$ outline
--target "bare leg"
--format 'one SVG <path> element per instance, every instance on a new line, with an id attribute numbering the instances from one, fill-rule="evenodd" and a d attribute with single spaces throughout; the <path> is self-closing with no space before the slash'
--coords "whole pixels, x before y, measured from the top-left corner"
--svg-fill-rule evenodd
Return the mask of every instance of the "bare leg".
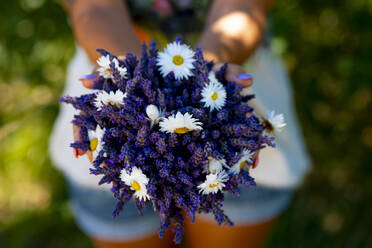
<path id="1" fill-rule="evenodd" d="M 188 219 L 186 222 L 186 237 L 188 248 L 203 248 L 207 247 L 220 248 L 232 247 L 253 248 L 259 248 L 264 246 L 267 237 L 270 232 L 275 219 L 273 219 L 257 224 L 246 226 L 236 226 L 232 227 L 224 226 L 219 226 L 215 223 L 211 221 L 206 221 L 200 218 L 196 218 L 194 225 Z"/>
<path id="2" fill-rule="evenodd" d="M 140 240 L 137 240 L 129 242 L 116 242 L 100 239 L 95 238 L 93 237 L 92 239 L 94 243 L 97 248 L 151 248 L 168 248 L 178 247 L 174 245 L 173 238 L 173 233 L 169 231 L 167 231 L 163 238 L 159 238 L 158 234 L 156 233 L 153 235 Z"/>

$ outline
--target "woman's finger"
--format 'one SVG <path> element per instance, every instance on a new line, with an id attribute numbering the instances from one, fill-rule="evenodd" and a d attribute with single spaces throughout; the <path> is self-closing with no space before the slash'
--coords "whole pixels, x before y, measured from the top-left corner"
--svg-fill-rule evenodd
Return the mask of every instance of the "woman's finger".
<path id="1" fill-rule="evenodd" d="M 80 128 L 78 126 L 74 125 L 73 126 L 73 133 L 74 141 L 81 141 L 82 139 L 81 140 Z M 85 152 L 83 150 L 74 148 L 74 155 L 77 159 L 77 157 L 83 155 Z"/>
<path id="2" fill-rule="evenodd" d="M 253 156 L 253 160 L 252 169 L 254 169 L 258 166 L 259 160 L 259 152 L 260 151 L 256 152 L 255 153 Z"/>
<path id="3" fill-rule="evenodd" d="M 245 71 L 242 66 L 231 64 L 228 65 L 227 71 L 225 76 L 227 81 L 233 81 L 239 84 L 244 88 L 251 86 L 253 83 L 253 77 L 245 72 Z"/>
<path id="4" fill-rule="evenodd" d="M 236 82 L 242 85 L 243 88 L 250 87 L 253 83 L 253 77 L 249 74 L 244 73 L 237 75 L 237 79 Z"/>
<path id="5" fill-rule="evenodd" d="M 83 86 L 89 89 L 92 89 L 94 85 L 94 83 L 98 76 L 96 75 L 98 74 L 92 73 L 94 74 L 90 74 L 86 75 L 79 79 L 82 82 Z"/>
<path id="6" fill-rule="evenodd" d="M 253 77 L 249 74 L 245 73 L 245 71 L 241 66 L 233 64 L 229 64 L 225 75 L 225 80 L 235 82 L 239 84 L 244 88 L 251 86 L 253 83 Z M 214 67 L 213 66 L 213 71 L 218 71 L 223 64 L 224 63 L 216 63 Z"/>
<path id="7" fill-rule="evenodd" d="M 92 162 L 93 164 L 93 153 L 91 151 L 87 151 L 86 153 L 91 164 Z"/>

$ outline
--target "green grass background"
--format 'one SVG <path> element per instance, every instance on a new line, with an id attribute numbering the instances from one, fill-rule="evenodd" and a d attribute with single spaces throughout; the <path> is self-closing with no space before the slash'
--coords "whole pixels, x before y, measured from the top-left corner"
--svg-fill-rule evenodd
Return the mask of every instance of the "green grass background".
<path id="1" fill-rule="evenodd" d="M 276 52 L 284 56 L 292 78 L 299 117 L 313 162 L 313 169 L 302 186 L 296 193 L 293 203 L 277 223 L 274 231 L 268 242 L 267 247 L 372 247 L 372 237 L 370 233 L 372 221 L 372 189 L 371 180 L 372 128 L 371 115 L 372 93 L 371 89 L 372 69 L 372 1 L 354 0 L 337 1 L 333 0 L 278 0 L 271 16 L 275 24 L 273 31 L 273 45 Z M 15 0 L 0 2 L 0 247 L 93 247 L 87 237 L 79 231 L 68 208 L 68 197 L 62 175 L 52 167 L 47 153 L 49 133 L 58 111 L 58 100 L 64 83 L 66 66 L 74 53 L 74 40 L 65 13 L 55 0 Z"/>

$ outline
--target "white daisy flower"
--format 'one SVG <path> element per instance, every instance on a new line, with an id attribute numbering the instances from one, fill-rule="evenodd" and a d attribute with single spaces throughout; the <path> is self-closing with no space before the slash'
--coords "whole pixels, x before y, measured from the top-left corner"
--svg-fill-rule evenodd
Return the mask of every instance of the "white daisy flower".
<path id="1" fill-rule="evenodd" d="M 208 172 L 213 174 L 220 173 L 224 167 L 227 168 L 228 168 L 227 163 L 226 165 L 226 160 L 224 159 L 219 160 L 212 157 L 208 157 L 208 163 L 204 171 L 204 172 Z"/>
<path id="2" fill-rule="evenodd" d="M 169 43 L 163 52 L 159 52 L 157 61 L 157 65 L 160 66 L 160 71 L 163 77 L 167 75 L 171 72 L 174 72 L 175 78 L 176 80 L 183 79 L 188 79 L 188 77 L 192 75 L 191 69 L 195 68 L 194 67 L 193 62 L 196 60 L 193 58 L 195 53 L 188 45 L 182 44 L 178 42 L 172 42 L 174 43 Z"/>
<path id="3" fill-rule="evenodd" d="M 126 170 L 123 169 L 120 176 L 122 181 L 127 185 L 131 187 L 131 189 L 135 191 L 134 196 L 138 198 L 139 200 L 143 200 L 145 201 L 150 199 L 150 197 L 147 193 L 146 185 L 148 184 L 149 180 L 147 176 L 142 172 L 142 170 L 136 167 L 133 167 L 131 173 L 127 173 Z"/>
<path id="4" fill-rule="evenodd" d="M 275 115 L 275 111 L 268 111 L 267 114 L 267 119 L 264 119 L 264 123 L 266 126 L 268 132 L 272 133 L 276 131 L 278 132 L 282 131 L 282 130 L 287 124 L 285 123 L 284 116 L 283 114 L 279 114 Z"/>
<path id="5" fill-rule="evenodd" d="M 199 190 L 199 193 L 208 194 L 213 193 L 211 194 L 215 194 L 219 191 L 223 191 L 222 190 L 225 186 L 224 181 L 225 183 L 228 179 L 228 176 L 226 172 L 222 170 L 220 173 L 214 174 L 210 174 L 206 176 L 206 180 L 201 184 L 197 186 Z"/>
<path id="6" fill-rule="evenodd" d="M 169 116 L 168 118 L 162 118 L 162 119 L 159 124 L 160 126 L 160 130 L 164 132 L 171 133 L 183 134 L 193 130 L 202 130 L 202 126 L 201 128 L 202 123 L 197 121 L 199 120 L 197 119 L 192 117 L 192 115 L 186 112 L 184 115 L 179 112 L 178 111 L 176 115 Z"/>
<path id="7" fill-rule="evenodd" d="M 121 90 L 117 90 L 115 93 L 111 91 L 108 93 L 104 91 L 102 91 L 98 92 L 94 103 L 98 110 L 102 110 L 100 109 L 105 105 L 112 105 L 118 107 L 120 107 L 123 103 L 123 98 L 127 97 L 125 92 L 124 94 Z"/>
<path id="8" fill-rule="evenodd" d="M 204 86 L 201 93 L 202 97 L 201 102 L 204 102 L 204 107 L 209 107 L 211 112 L 215 109 L 219 110 L 225 105 L 226 99 L 226 91 L 223 85 L 215 78 L 214 73 L 215 72 L 210 72 L 209 75 L 209 83 Z"/>
<path id="9" fill-rule="evenodd" d="M 101 56 L 97 61 L 97 63 L 99 66 L 97 70 L 101 76 L 102 76 L 107 79 L 111 78 L 112 80 L 113 76 L 113 73 L 110 68 L 111 61 L 110 60 L 110 56 L 108 55 L 104 56 Z M 112 61 L 115 67 L 119 72 L 121 77 L 126 78 L 127 76 L 127 68 L 123 67 L 120 66 L 117 58 L 113 58 L 113 61 Z"/>
<path id="10" fill-rule="evenodd" d="M 99 152 L 102 150 L 104 142 L 102 141 L 105 131 L 105 129 L 102 129 L 98 124 L 95 130 L 88 130 L 88 136 L 90 143 L 90 150 L 92 151 L 93 157 L 94 158 L 96 158 Z"/>
<path id="11" fill-rule="evenodd" d="M 151 104 L 146 107 L 146 113 L 148 117 L 151 121 L 151 123 L 152 125 L 158 123 L 162 117 L 164 112 L 155 105 Z"/>
<path id="12" fill-rule="evenodd" d="M 240 171 L 249 168 L 249 162 L 253 162 L 251 161 L 253 154 L 254 153 L 244 148 L 241 152 L 241 157 L 238 162 L 233 165 L 230 169 L 230 173 L 235 174 L 233 175 L 239 174 Z"/>
<path id="13" fill-rule="evenodd" d="M 210 83 L 211 82 L 214 83 L 219 82 L 215 75 L 216 74 L 212 71 L 210 71 L 208 75 L 208 79 Z"/>

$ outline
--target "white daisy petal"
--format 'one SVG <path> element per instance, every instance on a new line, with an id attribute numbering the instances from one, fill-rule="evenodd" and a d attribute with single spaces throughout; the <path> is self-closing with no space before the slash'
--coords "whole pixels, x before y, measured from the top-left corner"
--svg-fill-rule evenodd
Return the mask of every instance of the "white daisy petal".
<path id="1" fill-rule="evenodd" d="M 193 63 L 195 60 L 194 56 L 195 52 L 188 46 L 184 44 L 181 44 L 177 42 L 172 42 L 174 43 L 169 43 L 163 52 L 159 52 L 157 60 L 157 65 L 160 66 L 160 71 L 163 77 L 167 75 L 171 72 L 173 72 L 176 80 L 183 79 L 188 79 L 188 77 L 192 75 L 191 71 L 194 67 Z"/>
<path id="2" fill-rule="evenodd" d="M 192 117 L 192 115 L 186 112 L 184 115 L 179 112 L 178 111 L 176 115 L 169 116 L 168 118 L 162 118 L 162 119 L 159 124 L 160 126 L 160 130 L 164 132 L 170 133 L 174 133 L 183 134 L 193 130 L 202 130 L 202 126 L 201 128 L 202 123 L 197 120 L 198 119 Z"/>
<path id="3" fill-rule="evenodd" d="M 111 63 L 109 54 L 105 56 L 101 56 L 97 61 L 97 63 L 99 66 L 97 70 L 99 72 L 99 76 L 100 75 L 107 79 L 113 78 L 113 73 L 111 70 L 110 65 Z M 127 68 L 123 67 L 121 67 L 119 62 L 117 58 L 113 58 L 112 62 L 113 62 L 115 67 L 119 72 L 121 77 L 126 78 L 127 76 Z"/>
<path id="4" fill-rule="evenodd" d="M 127 97 L 125 92 L 124 94 L 121 90 L 117 90 L 115 93 L 111 91 L 110 93 L 103 91 L 98 92 L 94 103 L 98 110 L 101 110 L 104 105 L 112 105 L 118 107 L 120 107 L 123 103 L 123 98 Z"/>
<path id="5" fill-rule="evenodd" d="M 199 190 L 199 193 L 206 194 L 211 194 L 209 193 L 215 194 L 219 192 L 217 191 L 223 191 L 221 190 L 225 187 L 225 183 L 228 179 L 228 175 L 223 169 L 220 173 L 212 174 L 210 174 L 206 176 L 206 180 L 201 184 L 197 186 Z"/>
<path id="6" fill-rule="evenodd" d="M 115 58 L 114 59 L 115 67 L 119 72 L 120 76 L 124 78 L 127 78 L 127 68 L 125 67 L 120 66 L 120 65 L 119 61 Z"/>
<path id="7" fill-rule="evenodd" d="M 202 97 L 201 102 L 204 102 L 204 107 L 209 107 L 212 112 L 214 109 L 219 110 L 225 105 L 226 99 L 226 91 L 224 87 L 216 78 L 213 72 L 209 72 L 209 83 L 204 86 L 201 93 Z"/>
<path id="8" fill-rule="evenodd" d="M 142 172 L 142 170 L 137 167 L 133 167 L 131 173 L 126 172 L 125 168 L 122 170 L 121 175 L 121 179 L 126 185 L 130 186 L 133 191 L 135 191 L 134 196 L 140 200 L 141 200 L 145 201 L 150 199 L 150 197 L 147 192 L 146 185 L 148 184 L 149 180 L 147 176 Z"/>
<path id="9" fill-rule="evenodd" d="M 282 130 L 287 124 L 285 123 L 284 116 L 283 114 L 275 114 L 275 111 L 268 111 L 267 114 L 267 119 L 265 120 L 264 121 L 269 132 L 281 132 Z"/>
<path id="10" fill-rule="evenodd" d="M 241 170 L 245 170 L 249 169 L 249 164 L 247 164 L 253 162 L 251 161 L 253 154 L 254 153 L 244 148 L 241 152 L 240 157 L 241 155 L 241 157 L 238 162 L 233 165 L 230 169 L 230 173 L 235 174 L 233 175 L 239 174 Z"/>
<path id="11" fill-rule="evenodd" d="M 208 78 L 209 82 L 214 83 L 215 83 L 219 82 L 215 75 L 216 74 L 212 71 L 210 71 L 208 75 Z"/>

